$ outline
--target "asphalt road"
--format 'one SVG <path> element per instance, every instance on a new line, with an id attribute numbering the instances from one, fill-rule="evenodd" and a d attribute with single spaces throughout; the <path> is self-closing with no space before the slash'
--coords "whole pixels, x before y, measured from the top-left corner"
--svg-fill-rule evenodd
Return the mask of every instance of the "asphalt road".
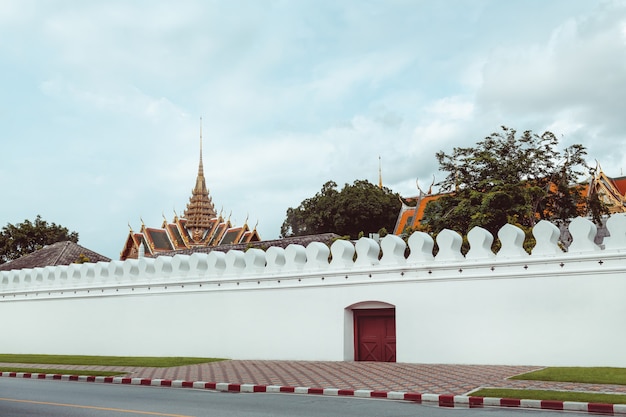
<path id="1" fill-rule="evenodd" d="M 0 417 L 38 416 L 47 417 L 123 417 L 142 416 L 194 417 L 214 416 L 225 417 L 278 417 L 282 416 L 297 417 L 337 416 L 346 417 L 406 417 L 410 416 L 431 417 L 457 417 L 461 415 L 471 417 L 528 417 L 531 412 L 533 417 L 542 417 L 541 414 L 549 414 L 553 417 L 555 412 L 485 408 L 481 409 L 455 409 L 434 407 L 401 401 L 289 394 L 239 393 L 218 392 L 205 390 L 164 388 L 156 387 L 6 378 L 0 378 Z"/>

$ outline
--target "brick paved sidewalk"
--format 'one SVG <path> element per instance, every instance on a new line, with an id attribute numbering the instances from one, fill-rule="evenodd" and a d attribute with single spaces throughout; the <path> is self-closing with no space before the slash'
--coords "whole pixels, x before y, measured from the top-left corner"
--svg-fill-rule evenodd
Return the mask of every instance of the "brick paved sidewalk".
<path id="1" fill-rule="evenodd" d="M 541 381 L 517 381 L 507 380 L 509 377 L 541 368 L 536 366 L 437 365 L 369 362 L 318 362 L 296 361 L 229 360 L 204 364 L 165 368 L 118 367 L 18 364 L 0 364 L 0 366 L 43 368 L 51 369 L 117 371 L 126 373 L 129 377 L 140 378 L 214 382 L 222 382 L 235 384 L 276 385 L 285 386 L 349 389 L 366 389 L 380 391 L 394 391 L 460 395 L 464 395 L 480 387 L 498 387 L 546 389 L 599 392 L 626 393 L 626 386 L 540 382 Z"/>

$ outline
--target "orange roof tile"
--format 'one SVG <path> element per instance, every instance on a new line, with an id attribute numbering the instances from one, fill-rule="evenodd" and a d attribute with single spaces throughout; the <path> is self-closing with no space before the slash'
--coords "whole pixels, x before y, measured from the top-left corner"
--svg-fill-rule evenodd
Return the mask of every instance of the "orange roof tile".
<path id="1" fill-rule="evenodd" d="M 620 177 L 618 178 L 613 178 L 613 183 L 614 181 L 615 186 L 619 191 L 622 196 L 626 196 L 626 177 Z"/>
<path id="2" fill-rule="evenodd" d="M 405 200 L 412 202 L 417 200 L 417 205 L 414 207 L 408 206 L 403 203 L 403 207 L 400 214 L 395 228 L 394 229 L 394 234 L 398 235 L 402 233 L 407 227 L 411 228 L 417 226 L 423 218 L 425 209 L 428 203 L 436 200 L 446 194 L 431 194 L 418 197 L 412 197 Z"/>

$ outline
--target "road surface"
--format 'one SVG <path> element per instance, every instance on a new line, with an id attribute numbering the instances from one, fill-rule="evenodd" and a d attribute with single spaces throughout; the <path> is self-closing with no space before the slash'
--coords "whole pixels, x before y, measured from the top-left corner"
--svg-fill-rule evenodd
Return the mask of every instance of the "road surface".
<path id="1" fill-rule="evenodd" d="M 5 378 L 0 378 L 0 416 L 18 417 L 22 416 L 37 417 L 131 417 L 135 416 L 176 417 L 203 417 L 207 416 L 232 417 L 334 417 L 407 417 L 411 416 L 432 417 L 543 417 L 549 413 L 551 417 L 555 417 L 555 412 L 531 410 L 486 408 L 482 409 L 453 409 L 422 405 L 405 401 L 321 396 L 313 395 L 221 392 L 205 390 L 77 382 Z"/>

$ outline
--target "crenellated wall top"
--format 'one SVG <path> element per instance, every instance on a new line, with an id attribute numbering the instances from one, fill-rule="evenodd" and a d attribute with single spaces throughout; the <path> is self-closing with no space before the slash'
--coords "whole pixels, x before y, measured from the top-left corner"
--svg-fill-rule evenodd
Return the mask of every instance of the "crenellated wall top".
<path id="1" fill-rule="evenodd" d="M 509 224 L 501 228 L 497 235 L 502 247 L 496 254 L 491 250 L 494 235 L 479 227 L 472 229 L 467 236 L 470 248 L 466 255 L 461 253 L 462 238 L 460 234 L 451 230 L 442 230 L 435 240 L 424 232 L 415 232 L 408 238 L 408 245 L 396 235 L 388 235 L 378 242 L 368 238 L 361 238 L 355 243 L 338 239 L 329 247 L 319 242 L 314 242 L 305 247 L 291 244 L 287 248 L 271 247 L 266 251 L 251 248 L 245 252 L 234 250 L 225 253 L 217 251 L 169 257 L 148 258 L 7 271 L 0 272 L 0 293 L 4 298 L 11 293 L 67 291 L 78 288 L 107 288 L 142 285 L 147 288 L 154 283 L 214 282 L 229 281 L 256 281 L 260 286 L 261 280 L 279 277 L 315 277 L 333 275 L 363 274 L 371 276 L 393 270 L 405 270 L 428 269 L 430 275 L 436 269 L 466 268 L 499 265 L 522 263 L 526 266 L 533 262 L 547 262 L 552 258 L 577 260 L 626 252 L 626 214 L 613 214 L 605 224 L 611 236 L 605 237 L 602 247 L 593 242 L 597 232 L 595 224 L 584 218 L 575 218 L 568 227 L 573 240 L 566 253 L 559 245 L 560 230 L 554 224 L 541 220 L 532 230 L 536 243 L 529 255 L 523 247 L 524 233 L 519 227 Z M 438 249 L 437 254 L 432 254 L 436 243 Z"/>

